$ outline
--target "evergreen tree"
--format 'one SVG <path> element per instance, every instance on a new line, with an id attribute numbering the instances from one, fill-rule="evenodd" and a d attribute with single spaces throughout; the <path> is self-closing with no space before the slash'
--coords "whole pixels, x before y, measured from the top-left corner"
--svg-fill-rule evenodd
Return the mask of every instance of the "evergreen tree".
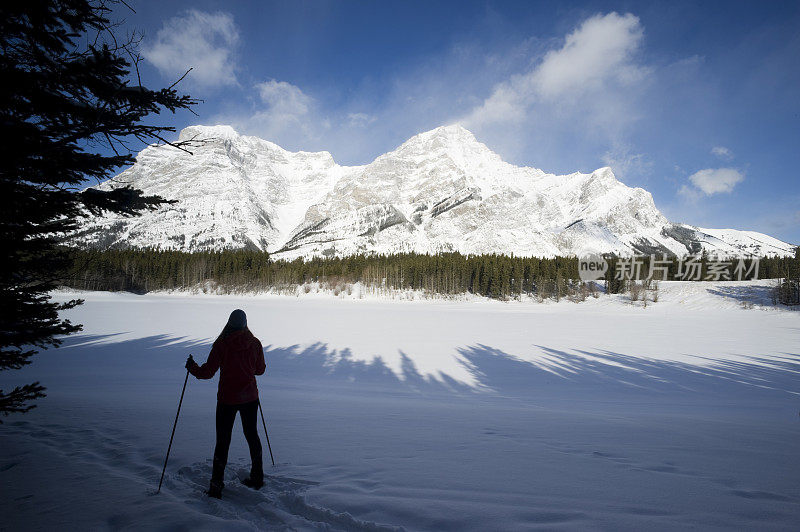
<path id="1" fill-rule="evenodd" d="M 152 114 L 189 108 L 197 101 L 179 93 L 172 87 L 152 91 L 142 86 L 138 78 L 137 39 L 117 40 L 109 16 L 111 11 L 108 2 L 84 0 L 31 0 L 0 3 L 0 129 L 3 141 L 0 151 L 0 193 L 4 205 L 0 212 L 0 371 L 24 367 L 37 350 L 60 344 L 58 337 L 78 331 L 81 326 L 59 318 L 58 312 L 78 305 L 78 299 L 64 304 L 52 303 L 48 293 L 56 287 L 69 261 L 65 251 L 57 247 L 61 237 L 76 228 L 81 216 L 107 211 L 132 215 L 165 202 L 163 198 L 143 196 L 139 190 L 121 187 L 112 191 L 80 190 L 87 179 L 100 180 L 110 176 L 118 167 L 135 162 L 128 147 L 130 142 L 145 143 L 164 141 L 163 135 L 175 129 L 143 122 Z M 43 396 L 44 387 L 34 382 L 0 394 L 0 413 L 23 412 L 33 407 L 31 400 Z"/>
<path id="2" fill-rule="evenodd" d="M 800 305 L 800 247 L 795 248 L 795 254 L 794 258 L 784 258 L 781 274 L 782 278 L 774 290 L 774 302 L 786 305 Z"/>

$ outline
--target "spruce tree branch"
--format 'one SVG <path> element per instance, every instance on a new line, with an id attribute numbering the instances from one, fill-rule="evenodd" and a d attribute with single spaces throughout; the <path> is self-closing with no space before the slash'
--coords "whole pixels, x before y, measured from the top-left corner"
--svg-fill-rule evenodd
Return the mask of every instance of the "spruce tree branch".
<path id="1" fill-rule="evenodd" d="M 181 82 L 193 69 L 193 67 L 190 67 L 180 78 L 167 88 L 169 90 L 173 89 L 173 88 Z"/>
<path id="2" fill-rule="evenodd" d="M 0 389 L 0 412 L 6 416 L 12 413 L 26 413 L 37 406 L 28 403 L 36 399 L 45 397 L 45 387 L 41 386 L 37 381 L 33 383 L 25 385 L 21 387 L 15 387 L 12 391 L 6 394 Z M 2 424 L 2 419 L 0 419 L 0 424 Z"/>

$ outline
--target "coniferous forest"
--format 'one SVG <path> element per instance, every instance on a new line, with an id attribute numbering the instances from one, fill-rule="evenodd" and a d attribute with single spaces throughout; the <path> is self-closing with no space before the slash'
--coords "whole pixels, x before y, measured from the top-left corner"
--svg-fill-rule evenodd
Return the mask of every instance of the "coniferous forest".
<path id="1" fill-rule="evenodd" d="M 63 281 L 65 287 L 82 290 L 128 291 L 138 293 L 160 290 L 189 290 L 211 285 L 222 292 L 266 291 L 271 289 L 292 287 L 314 282 L 329 283 L 357 283 L 400 290 L 418 290 L 434 294 L 450 295 L 468 293 L 499 299 L 511 299 L 526 295 L 557 299 L 587 291 L 586 285 L 579 280 L 578 259 L 573 257 L 540 258 L 499 255 L 464 255 L 457 253 L 426 254 L 358 255 L 346 257 L 298 259 L 292 261 L 272 260 L 266 252 L 243 250 L 192 252 L 146 249 L 95 250 L 69 249 L 71 266 Z M 790 258 L 761 258 L 758 262 L 758 279 L 796 278 L 800 257 Z M 700 280 L 716 275 L 723 279 L 736 279 L 736 260 L 714 268 L 712 259 L 703 256 L 700 261 Z M 626 283 L 614 281 L 620 258 L 609 258 L 609 270 L 605 277 L 609 292 L 619 292 Z M 670 258 L 666 264 L 667 280 L 677 279 L 682 266 L 677 258 Z M 642 278 L 650 270 L 649 257 L 642 257 L 641 265 Z M 748 260 L 743 265 L 749 269 L 753 262 Z"/>
<path id="2" fill-rule="evenodd" d="M 572 258 L 523 258 L 500 255 L 467 256 L 456 253 L 436 254 L 357 255 L 341 258 L 315 258 L 307 260 L 274 261 L 264 252 L 241 250 L 193 253 L 136 249 L 120 250 L 71 250 L 72 267 L 64 281 L 64 286 L 84 290 L 121 290 L 142 293 L 154 290 L 189 289 L 211 282 L 224 290 L 239 291 L 257 291 L 323 281 L 385 286 L 390 288 L 420 290 L 441 294 L 458 294 L 467 292 L 494 298 L 508 298 L 524 293 L 531 293 L 548 280 L 555 291 L 564 291 L 578 279 L 577 260 Z"/>

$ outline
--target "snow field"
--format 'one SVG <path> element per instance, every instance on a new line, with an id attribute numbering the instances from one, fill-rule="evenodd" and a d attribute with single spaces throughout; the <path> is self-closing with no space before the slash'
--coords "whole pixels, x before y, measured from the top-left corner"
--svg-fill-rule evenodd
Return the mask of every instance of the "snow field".
<path id="1" fill-rule="evenodd" d="M 31 414 L 4 418 L 0 431 L 5 451 L 0 458 L 0 528 L 222 529 L 447 530 L 594 529 L 610 530 L 729 529 L 789 530 L 800 518 L 797 447 L 800 430 L 800 324 L 797 313 L 768 308 L 768 283 L 663 283 L 659 302 L 640 308 L 615 297 L 556 303 L 346 300 L 334 297 L 88 294 L 84 305 L 66 314 L 86 328 L 59 349 L 41 353 L 28 369 L 0 374 L 1 387 L 38 379 L 48 386 L 48 395 Z M 245 309 L 251 328 L 265 346 L 269 372 L 258 381 L 277 467 L 271 468 L 265 446 L 267 487 L 255 493 L 237 483 L 248 471 L 248 452 L 236 421 L 223 501 L 204 498 L 214 441 L 213 412 L 217 382 L 189 380 L 162 494 L 155 494 L 189 352 L 202 361 L 231 309 Z"/>

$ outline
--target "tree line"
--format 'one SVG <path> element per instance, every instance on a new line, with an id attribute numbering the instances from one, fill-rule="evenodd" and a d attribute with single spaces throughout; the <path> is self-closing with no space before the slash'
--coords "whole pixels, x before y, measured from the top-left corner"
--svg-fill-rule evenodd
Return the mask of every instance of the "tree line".
<path id="1" fill-rule="evenodd" d="M 774 302 L 793 306 L 800 305 L 800 246 L 796 250 L 794 260 L 787 259 L 780 262 L 777 277 L 781 280 L 774 290 L 773 298 Z"/>
<path id="2" fill-rule="evenodd" d="M 410 253 L 386 255 L 356 255 L 345 257 L 298 259 L 291 261 L 272 261 L 266 252 L 243 250 L 192 252 L 146 249 L 93 250 L 70 249 L 72 265 L 63 282 L 66 287 L 84 290 L 131 291 L 141 293 L 156 290 L 191 289 L 209 282 L 228 290 L 267 290 L 274 287 L 297 285 L 312 282 L 357 282 L 397 289 L 421 290 L 441 294 L 458 294 L 468 292 L 494 298 L 507 298 L 533 292 L 546 281 L 558 281 L 562 290 L 578 278 L 577 261 L 571 258 L 525 258 L 494 254 L 476 256 L 447 253 L 433 255 Z"/>
<path id="3" fill-rule="evenodd" d="M 142 293 L 156 290 L 193 289 L 209 283 L 224 291 L 260 291 L 315 282 L 355 283 L 401 290 L 409 289 L 447 295 L 469 293 L 497 299 L 508 299 L 528 295 L 557 299 L 571 295 L 581 288 L 578 259 L 573 257 L 537 258 L 496 254 L 464 255 L 455 252 L 435 254 L 403 253 L 386 255 L 356 255 L 345 257 L 298 259 L 290 261 L 274 260 L 266 252 L 243 250 L 192 252 L 150 249 L 118 249 L 112 250 L 68 249 L 71 265 L 63 281 L 63 286 L 81 290 L 128 291 Z M 791 278 L 796 275 L 800 258 L 761 258 L 758 262 L 758 278 Z M 749 268 L 752 275 L 753 260 L 746 260 L 741 266 L 735 260 L 710 270 L 711 258 L 701 256 L 699 269 L 702 280 L 716 271 L 736 280 L 736 266 Z M 614 279 L 621 259 L 608 257 L 609 269 L 605 277 L 609 292 L 618 292 L 621 284 Z M 673 256 L 663 264 L 667 279 L 675 279 L 686 265 Z M 647 275 L 650 266 L 648 257 L 642 259 L 641 276 Z"/>

